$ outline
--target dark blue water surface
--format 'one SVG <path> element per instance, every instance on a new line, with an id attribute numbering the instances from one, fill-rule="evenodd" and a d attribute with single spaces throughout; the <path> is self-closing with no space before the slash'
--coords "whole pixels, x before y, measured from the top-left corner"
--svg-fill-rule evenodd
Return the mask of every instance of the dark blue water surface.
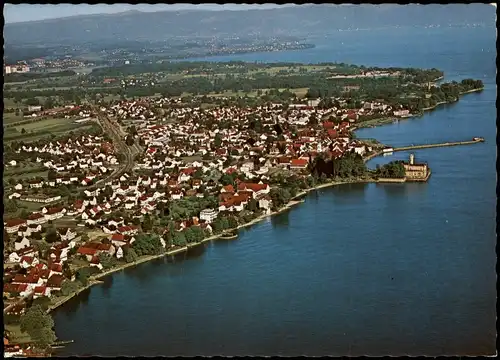
<path id="1" fill-rule="evenodd" d="M 55 312 L 56 333 L 61 339 L 75 339 L 61 354 L 138 355 L 385 355 L 495 354 L 496 289 L 495 285 L 496 149 L 496 64 L 495 29 L 445 29 L 413 29 L 343 32 L 314 40 L 319 46 L 309 50 L 210 58 L 214 61 L 229 60 L 318 62 L 332 61 L 381 66 L 435 67 L 444 70 L 447 79 L 481 78 L 486 86 L 484 92 L 466 95 L 457 103 L 441 107 L 425 116 L 382 127 L 357 131 L 357 137 L 375 138 L 393 146 L 469 139 L 475 136 L 485 136 L 486 143 L 416 151 L 416 160 L 427 161 L 433 172 L 429 182 L 424 184 L 355 184 L 320 190 L 308 196 L 305 202 L 290 211 L 242 231 L 238 240 L 213 242 L 170 261 L 163 259 L 115 274 Z M 369 166 L 407 157 L 409 153 L 397 153 L 393 156 L 373 159 Z"/>

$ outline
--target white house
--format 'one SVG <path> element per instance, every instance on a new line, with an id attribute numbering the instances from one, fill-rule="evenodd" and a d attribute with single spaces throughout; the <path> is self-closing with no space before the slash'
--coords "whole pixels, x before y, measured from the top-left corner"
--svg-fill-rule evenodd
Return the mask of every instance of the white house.
<path id="1" fill-rule="evenodd" d="M 14 252 L 10 254 L 8 259 L 9 259 L 10 264 L 11 263 L 17 263 L 19 262 L 21 258 L 17 253 L 18 252 Z"/>
<path id="2" fill-rule="evenodd" d="M 66 231 L 62 231 L 60 232 L 61 240 L 64 241 L 69 241 L 75 238 L 76 236 L 76 232 L 72 232 L 70 228 L 66 228 L 68 229 Z"/>
<path id="3" fill-rule="evenodd" d="M 11 194 L 7 197 L 10 199 L 16 198 L 19 199 L 22 195 L 19 193 L 17 192 L 15 192 Z"/>
<path id="4" fill-rule="evenodd" d="M 21 241 L 16 241 L 15 244 L 15 249 L 16 251 L 30 246 L 30 242 L 28 238 L 24 237 L 23 238 L 19 240 Z"/>
<path id="5" fill-rule="evenodd" d="M 200 220 L 203 220 L 209 223 L 213 222 L 217 217 L 218 213 L 216 210 L 212 209 L 205 209 L 200 212 Z"/>

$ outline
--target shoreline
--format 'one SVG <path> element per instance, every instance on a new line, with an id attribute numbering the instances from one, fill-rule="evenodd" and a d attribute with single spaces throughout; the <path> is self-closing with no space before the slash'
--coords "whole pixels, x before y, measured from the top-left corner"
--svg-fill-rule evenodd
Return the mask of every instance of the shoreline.
<path id="1" fill-rule="evenodd" d="M 236 228 L 228 229 L 219 234 L 213 235 L 206 238 L 197 243 L 192 243 L 180 248 L 174 249 L 161 254 L 147 256 L 130 263 L 127 263 L 111 269 L 105 272 L 93 275 L 89 277 L 88 284 L 54 304 L 49 306 L 46 312 L 49 313 L 65 304 L 67 302 L 81 293 L 95 285 L 101 284 L 104 282 L 97 280 L 130 267 L 136 266 L 140 264 L 167 256 L 175 255 L 186 251 L 193 247 L 198 246 L 206 242 L 216 240 L 222 237 L 227 232 L 235 231 L 244 228 L 254 225 L 269 217 L 275 216 L 284 212 L 299 204 L 304 203 L 304 199 L 297 200 L 298 198 L 308 194 L 313 191 L 319 190 L 325 188 L 340 185 L 354 183 L 359 183 L 376 182 L 375 180 L 369 179 L 361 179 L 359 180 L 334 181 L 318 185 L 314 187 L 304 190 L 291 199 L 288 203 L 281 208 L 275 211 L 269 213 L 265 213 L 259 216 L 247 223 L 240 225 Z M 379 155 L 379 152 L 369 156 L 365 161 Z"/>
<path id="2" fill-rule="evenodd" d="M 409 119 L 416 116 L 423 115 L 424 112 L 433 110 L 442 105 L 447 104 L 451 104 L 460 100 L 460 98 L 456 101 L 445 101 L 439 102 L 432 106 L 428 107 L 422 109 L 422 114 L 417 114 L 411 115 L 407 117 L 400 117 L 394 116 L 389 118 L 387 117 L 383 117 L 376 119 L 368 120 L 354 125 L 354 131 L 364 128 L 370 127 L 374 127 L 386 125 L 391 123 L 395 120 L 400 120 Z M 459 96 L 484 90 L 484 88 L 477 88 L 473 89 L 459 93 Z"/>
<path id="3" fill-rule="evenodd" d="M 88 289 L 94 285 L 102 283 L 99 279 L 130 267 L 153 260 L 187 251 L 191 248 L 206 242 L 218 239 L 226 233 L 251 226 L 267 218 L 281 213 L 305 201 L 297 199 L 308 194 L 313 191 L 333 186 L 354 183 L 365 183 L 372 182 L 376 183 L 378 181 L 371 179 L 361 179 L 357 180 L 334 181 L 321 184 L 311 188 L 303 190 L 290 200 L 288 204 L 273 212 L 263 214 L 254 219 L 249 222 L 232 229 L 228 229 L 219 234 L 210 236 L 197 243 L 192 244 L 188 244 L 184 247 L 171 250 L 161 254 L 147 256 L 131 263 L 127 263 L 102 273 L 91 276 L 88 284 L 74 293 L 62 299 L 48 308 L 47 313 L 51 312 L 82 292 Z M 385 125 L 393 122 L 395 118 L 389 118 L 385 117 L 383 118 L 370 120 L 360 124 L 362 126 L 355 126 L 354 131 L 364 127 Z M 370 155 L 363 159 L 364 163 L 382 154 L 381 150 Z M 434 109 L 440 105 L 452 102 L 440 102 L 432 107 L 424 108 L 423 112 Z M 481 91 L 483 88 L 469 90 L 459 94 L 461 95 L 469 93 Z"/>

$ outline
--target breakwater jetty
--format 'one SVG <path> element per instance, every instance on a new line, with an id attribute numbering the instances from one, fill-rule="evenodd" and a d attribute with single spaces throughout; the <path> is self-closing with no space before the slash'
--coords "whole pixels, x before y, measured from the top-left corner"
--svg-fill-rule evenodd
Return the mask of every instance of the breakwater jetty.
<path id="1" fill-rule="evenodd" d="M 430 148 L 441 147 L 453 146 L 464 145 L 469 145 L 484 142 L 484 138 L 480 137 L 476 137 L 469 141 L 451 142 L 433 144 L 429 144 L 415 145 L 403 147 L 393 148 L 392 149 L 393 152 L 414 150 Z"/>

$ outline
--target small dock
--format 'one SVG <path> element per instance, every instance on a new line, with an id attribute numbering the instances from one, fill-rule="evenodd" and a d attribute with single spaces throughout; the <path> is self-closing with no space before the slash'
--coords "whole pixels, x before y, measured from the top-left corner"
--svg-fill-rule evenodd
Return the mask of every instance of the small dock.
<path id="1" fill-rule="evenodd" d="M 432 144 L 415 145 L 403 147 L 396 148 L 392 148 L 392 151 L 396 152 L 399 151 L 406 151 L 413 150 L 430 148 L 443 147 L 453 146 L 464 145 L 468 145 L 480 143 L 484 142 L 484 138 L 473 138 L 473 139 L 469 141 L 451 142 Z"/>
<path id="2" fill-rule="evenodd" d="M 64 346 L 69 344 L 74 343 L 74 340 L 69 340 L 65 341 L 58 341 L 52 344 L 51 347 L 51 348 L 55 349 L 59 348 L 63 348 Z"/>

